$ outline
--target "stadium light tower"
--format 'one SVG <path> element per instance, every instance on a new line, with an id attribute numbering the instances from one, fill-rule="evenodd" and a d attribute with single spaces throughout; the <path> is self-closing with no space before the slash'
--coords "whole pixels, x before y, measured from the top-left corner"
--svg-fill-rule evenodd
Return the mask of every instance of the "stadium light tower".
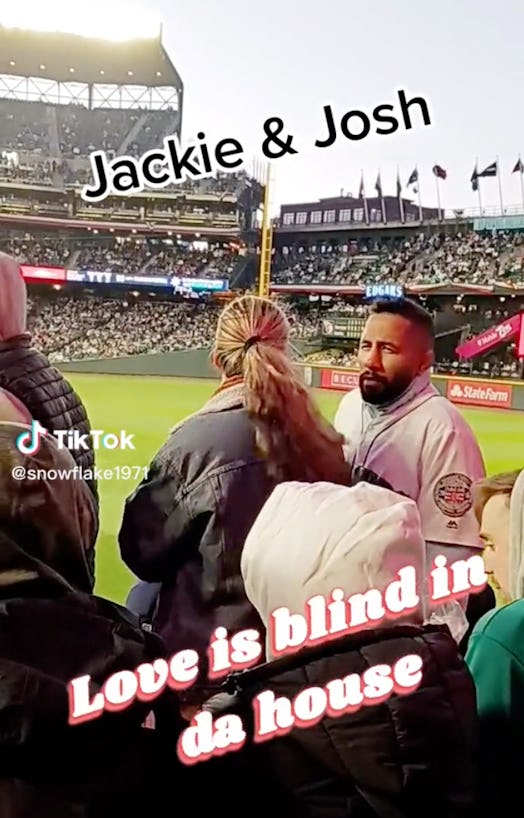
<path id="1" fill-rule="evenodd" d="M 182 80 L 162 42 L 162 27 L 160 19 L 132 6 L 94 0 L 79 7 L 63 0 L 50 0 L 44 4 L 39 0 L 26 0 L 0 10 L 0 98 L 25 102 L 34 101 L 54 106 L 79 105 L 89 110 L 102 109 L 139 110 L 145 117 L 145 112 L 168 111 L 173 115 L 166 122 L 167 133 L 158 134 L 159 139 L 172 134 L 181 135 L 184 89 Z M 128 144 L 121 144 L 116 152 L 124 154 Z"/>

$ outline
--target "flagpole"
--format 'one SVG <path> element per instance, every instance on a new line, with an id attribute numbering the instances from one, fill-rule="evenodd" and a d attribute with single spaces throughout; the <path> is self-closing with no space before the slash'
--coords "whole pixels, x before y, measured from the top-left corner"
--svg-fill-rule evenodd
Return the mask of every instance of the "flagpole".
<path id="1" fill-rule="evenodd" d="M 418 197 L 419 213 L 419 219 L 422 224 L 423 221 L 422 207 L 421 200 L 420 180 L 420 176 L 418 172 L 418 166 L 416 166 L 417 178 Z"/>
<path id="2" fill-rule="evenodd" d="M 384 198 L 383 193 L 382 181 L 381 176 L 381 170 L 379 167 L 379 173 L 378 177 L 380 181 L 380 196 L 383 221 L 384 224 L 387 224 L 387 215 L 386 211 Z"/>
<path id="3" fill-rule="evenodd" d="M 477 175 L 476 179 L 477 185 L 477 190 L 479 202 L 480 214 L 482 217 L 482 201 L 480 185 L 480 178 L 478 174 L 478 156 L 476 159 L 476 164 L 475 166 Z"/>
<path id="4" fill-rule="evenodd" d="M 521 195 L 523 210 L 524 208 L 524 185 L 523 174 L 522 165 L 521 165 L 519 173 L 520 177 L 520 181 Z M 519 163 L 521 163 L 521 157 L 519 153 Z"/>
<path id="5" fill-rule="evenodd" d="M 439 177 L 437 173 L 435 173 L 435 179 L 437 196 L 438 214 L 438 220 L 441 221 L 442 219 L 442 213 L 440 193 Z M 438 168 L 437 163 L 434 163 L 434 168 Z"/>
<path id="6" fill-rule="evenodd" d="M 498 181 L 499 193 L 501 212 L 501 216 L 505 215 L 504 214 L 503 198 L 501 182 L 501 173 L 499 161 L 499 155 L 496 158 L 497 175 Z"/>
<path id="7" fill-rule="evenodd" d="M 361 168 L 361 183 L 362 197 L 364 208 L 364 212 L 366 225 L 369 225 L 369 216 L 367 200 L 364 183 L 363 170 Z"/>
<path id="8" fill-rule="evenodd" d="M 400 180 L 399 171 L 399 167 L 397 164 L 397 195 L 399 203 L 399 208 L 401 223 L 404 224 L 405 220 L 404 210 L 402 198 L 402 190 Z"/>

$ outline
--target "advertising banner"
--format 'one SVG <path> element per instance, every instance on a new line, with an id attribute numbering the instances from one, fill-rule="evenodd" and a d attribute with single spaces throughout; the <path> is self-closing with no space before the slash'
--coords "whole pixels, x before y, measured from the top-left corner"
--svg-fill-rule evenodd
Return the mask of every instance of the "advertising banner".
<path id="1" fill-rule="evenodd" d="M 509 340 L 518 335 L 521 320 L 520 315 L 516 315 L 510 318 L 467 341 L 456 348 L 456 355 L 462 359 L 469 359 L 486 352 L 500 344 Z"/>
<path id="2" fill-rule="evenodd" d="M 329 389 L 341 391 L 351 391 L 359 386 L 359 375 L 355 372 L 346 372 L 328 369 L 323 369 L 321 372 L 321 378 L 320 387 L 324 389 Z"/>
<path id="3" fill-rule="evenodd" d="M 369 300 L 390 299 L 394 300 L 404 298 L 404 288 L 402 285 L 394 283 L 372 283 L 365 286 L 365 297 Z"/>
<path id="4" fill-rule="evenodd" d="M 96 285 L 125 285 L 139 288 L 140 287 L 146 286 L 152 289 L 161 288 L 166 289 L 169 285 L 169 279 L 165 276 L 141 276 L 129 275 L 113 272 L 107 272 L 79 270 L 67 270 L 67 281 L 71 283 L 84 283 Z"/>
<path id="5" fill-rule="evenodd" d="M 27 283 L 39 283 L 44 284 L 48 283 L 53 285 L 59 283 L 65 283 L 66 279 L 66 271 L 64 268 L 48 267 L 40 267 L 28 265 L 20 265 L 21 274 Z"/>
<path id="6" fill-rule="evenodd" d="M 180 277 L 175 275 L 167 276 L 128 275 L 123 273 L 111 272 L 67 270 L 67 281 L 71 283 L 87 283 L 95 285 L 105 285 L 168 290 L 175 294 L 207 293 L 228 291 L 228 280 Z"/>
<path id="7" fill-rule="evenodd" d="M 481 382 L 477 381 L 454 379 L 448 379 L 446 396 L 453 403 L 463 405 L 510 409 L 512 404 L 512 394 L 513 390 L 512 385 L 504 385 L 499 383 L 491 384 L 485 381 Z"/>

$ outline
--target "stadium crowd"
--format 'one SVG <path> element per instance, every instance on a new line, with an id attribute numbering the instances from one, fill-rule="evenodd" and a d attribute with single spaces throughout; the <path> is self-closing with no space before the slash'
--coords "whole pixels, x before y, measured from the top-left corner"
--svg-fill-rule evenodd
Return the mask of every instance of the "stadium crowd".
<path id="1" fill-rule="evenodd" d="M 55 363 L 87 358 L 102 358 L 151 353 L 163 353 L 186 349 L 209 348 L 215 333 L 219 307 L 207 304 L 193 304 L 170 301 L 138 299 L 132 297 L 106 298 L 93 296 L 71 297 L 61 295 L 53 298 L 35 296 L 28 298 L 28 325 L 36 344 Z M 293 309 L 287 307 L 286 312 L 291 325 L 291 337 L 295 340 L 307 340 L 319 336 L 319 321 L 316 315 L 300 317 Z"/>
<path id="2" fill-rule="evenodd" d="M 404 286 L 443 284 L 447 283 L 490 284 L 498 282 L 524 286 L 524 257 L 523 234 L 517 232 L 512 234 L 468 234 L 464 236 L 423 236 L 412 243 L 403 241 L 398 247 L 362 244 L 333 248 L 275 250 L 273 257 L 272 280 L 277 284 L 339 284 L 355 286 L 373 283 L 398 283 Z M 28 264 L 71 264 L 73 258 L 75 268 L 103 271 L 115 270 L 165 276 L 180 268 L 186 276 L 230 277 L 239 258 L 237 250 L 225 242 L 215 242 L 206 250 L 194 250 L 188 242 L 111 236 L 58 238 L 54 235 L 25 234 L 4 238 L 0 243 L 0 248 Z"/>
<path id="3" fill-rule="evenodd" d="M 240 279 L 246 252 L 231 243 L 154 239 L 5 230 L 0 241 L 0 818 L 139 818 L 171 812 L 243 818 L 249 812 L 268 818 L 504 818 L 518 810 L 524 741 L 524 464 L 517 434 L 504 457 L 513 471 L 487 475 L 481 444 L 465 415 L 432 385 L 432 364 L 437 371 L 516 378 L 515 345 L 465 364 L 446 354 L 461 340 L 515 313 L 522 304 L 499 296 L 376 300 L 318 297 L 263 299 L 248 293 L 223 305 L 111 289 L 39 284 L 29 297 L 20 264 L 132 275 Z M 245 174 L 227 174 L 174 188 L 168 205 L 124 201 L 80 206 L 74 188 L 90 179 L 87 156 L 94 148 L 138 157 L 178 128 L 178 110 L 88 110 L 82 106 L 0 100 L 0 210 L 81 218 L 99 215 L 148 224 L 152 217 L 174 235 L 177 223 L 238 225 L 236 197 L 246 183 Z M 272 280 L 282 284 L 524 284 L 524 233 L 426 235 L 395 241 L 276 248 Z M 199 409 L 177 379 L 159 410 L 143 377 L 100 407 L 81 378 L 77 392 L 54 363 L 208 348 L 221 385 Z M 339 401 L 332 423 L 320 412 L 295 365 L 297 341 L 316 341 L 305 361 L 360 368 L 359 384 Z M 136 475 L 123 498 L 118 467 L 102 469 L 115 455 L 108 440 L 96 447 L 92 434 L 109 416 L 137 440 Z M 128 569 L 134 583 L 121 605 L 98 594 L 99 572 Z M 359 337 L 334 345 L 324 337 L 326 311 L 358 319 Z M 142 462 L 141 437 L 160 446 L 149 462 Z M 133 429 L 131 403 L 140 389 L 140 434 Z M 192 201 L 190 193 L 212 194 L 216 202 Z"/>
<path id="4" fill-rule="evenodd" d="M 92 180 L 88 156 L 92 151 L 102 149 L 110 155 L 123 154 L 137 158 L 149 150 L 162 147 L 164 137 L 176 133 L 179 119 L 178 112 L 169 108 L 157 111 L 137 108 L 125 109 L 88 109 L 74 102 L 57 106 L 9 99 L 0 99 L 0 180 L 59 187 L 63 185 L 84 185 Z M 246 177 L 245 172 L 217 174 L 214 178 L 200 181 L 187 180 L 183 184 L 170 187 L 175 193 L 212 193 L 217 196 L 235 195 Z"/>
<path id="5" fill-rule="evenodd" d="M 239 260 L 238 251 L 225 243 L 210 244 L 201 242 L 198 250 L 190 243 L 167 239 L 162 241 L 132 238 L 86 239 L 71 240 L 49 236 L 36 237 L 27 236 L 0 240 L 0 250 L 14 257 L 19 263 L 37 266 L 62 266 L 80 271 L 124 273 L 130 275 L 176 275 L 193 278 L 230 279 Z"/>
<path id="6" fill-rule="evenodd" d="M 55 363 L 88 358 L 116 357 L 139 354 L 171 352 L 186 349 L 210 348 L 215 332 L 220 307 L 207 303 L 182 303 L 171 300 L 137 298 L 129 294 L 121 297 L 107 297 L 79 294 L 74 296 L 56 295 L 52 297 L 41 295 L 28 298 L 28 322 L 37 346 Z M 292 341 L 322 344 L 322 349 L 304 353 L 305 362 L 355 368 L 357 361 L 351 342 L 334 348 L 322 334 L 323 312 L 314 306 L 308 310 L 300 309 L 287 299 L 281 298 L 279 302 L 289 320 Z M 449 357 L 444 348 L 435 365 L 435 372 L 452 374 L 517 379 L 522 377 L 522 366 L 518 360 L 515 344 L 507 344 L 482 357 L 462 362 Z M 369 306 L 335 302 L 337 314 L 349 314 L 364 318 L 369 313 Z M 504 318 L 506 310 L 485 310 L 481 330 Z"/>
<path id="7" fill-rule="evenodd" d="M 275 255 L 273 277 L 276 284 L 337 284 L 354 285 L 374 283 L 397 283 L 405 286 L 412 285 L 453 283 L 490 284 L 497 280 L 516 284 L 524 282 L 524 235 L 520 232 L 502 232 L 481 234 L 473 232 L 464 235 L 438 234 L 432 236 L 424 233 L 412 240 L 401 240 L 387 244 L 365 240 L 338 247 L 326 246 L 283 248 Z"/>
<path id="8" fill-rule="evenodd" d="M 156 347 L 180 328 L 181 340 L 212 317 L 207 307 L 134 302 L 122 309 L 100 299 L 31 300 L 32 339 L 25 335 L 26 289 L 16 261 L 0 256 L 0 541 L 0 614 L 0 709 L 8 728 L 1 735 L 0 809 L 8 817 L 109 818 L 117 813 L 136 818 L 173 796 L 190 798 L 193 811 L 209 808 L 233 818 L 245 815 L 245 801 L 257 791 L 257 810 L 280 818 L 388 818 L 392 815 L 461 818 L 506 814 L 521 781 L 513 771 L 524 734 L 517 717 L 524 690 L 519 622 L 524 622 L 522 578 L 524 471 L 487 478 L 479 445 L 465 417 L 430 384 L 428 345 L 434 331 L 430 314 L 412 301 L 377 302 L 368 313 L 358 356 L 364 373 L 358 388 L 341 399 L 333 425 L 318 413 L 293 364 L 290 324 L 278 302 L 247 295 L 228 303 L 208 328 L 222 385 L 199 411 L 174 426 L 121 508 L 118 542 L 121 560 L 137 578 L 124 607 L 93 594 L 99 555 L 97 536 L 106 498 L 95 468 L 101 454 L 90 442 L 91 422 L 83 401 L 39 348 L 47 332 L 67 349 L 69 331 L 58 318 L 67 314 L 81 343 L 97 344 L 85 318 L 96 316 L 108 346 L 132 326 Z M 480 559 L 483 528 L 486 564 L 503 593 L 499 609 L 481 563 L 463 587 L 462 596 L 419 592 L 403 602 L 390 622 L 357 604 L 368 591 L 386 598 L 406 567 L 416 574 L 414 589 L 429 581 L 429 564 L 441 554 L 451 561 Z M 324 619 L 332 639 L 307 641 L 321 620 L 305 614 L 312 599 L 334 599 L 341 588 L 343 619 Z M 54 434 L 41 435 L 38 446 L 26 450 L 19 430 L 32 434 L 32 420 L 53 434 L 76 430 L 89 444 L 60 447 Z M 372 376 L 373 338 L 379 325 L 399 354 L 385 358 L 381 379 Z M 225 660 L 223 626 L 237 671 Z M 37 477 L 20 481 L 20 470 L 30 467 Z M 236 782 L 235 799 L 223 781 Z M 215 718 L 206 746 L 199 744 Z M 297 642 L 297 621 L 306 626 Z M 147 425 L 156 423 L 152 406 Z"/>

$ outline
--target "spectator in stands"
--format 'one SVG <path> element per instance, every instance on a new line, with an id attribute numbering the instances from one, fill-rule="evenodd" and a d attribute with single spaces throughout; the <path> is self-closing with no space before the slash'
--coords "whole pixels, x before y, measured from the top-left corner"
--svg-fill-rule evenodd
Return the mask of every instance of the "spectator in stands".
<path id="1" fill-rule="evenodd" d="M 42 479 L 42 472 L 74 468 L 74 458 L 50 437 L 43 438 L 39 451 L 32 457 L 20 453 L 15 445 L 21 426 L 0 422 L 0 684 L 0 815 L 21 818 L 108 818 L 115 815 L 137 816 L 161 811 L 166 793 L 161 788 L 176 772 L 176 758 L 166 758 L 160 732 L 141 728 L 153 704 L 138 701 L 119 713 L 104 711 L 96 719 L 71 725 L 67 721 L 76 701 L 67 689 L 71 680 L 83 676 L 91 677 L 91 695 L 99 691 L 113 673 L 123 670 L 132 672 L 141 664 L 166 655 L 160 639 L 141 630 L 132 616 L 117 604 L 92 596 L 93 580 L 88 557 L 97 526 L 97 509 L 91 492 L 81 479 Z M 167 699 L 159 701 L 164 712 L 162 728 L 172 730 L 171 747 L 180 726 L 166 714 Z M 13 469 L 38 469 L 37 479 L 15 480 Z"/>
<path id="2" fill-rule="evenodd" d="M 484 816 L 509 814 L 521 797 L 520 780 L 524 758 L 524 469 L 484 479 L 474 486 L 475 508 L 481 527 L 481 533 L 485 546 L 484 557 L 486 568 L 505 605 L 485 614 L 476 625 L 471 636 L 466 659 L 474 679 L 477 692 L 477 707 L 480 718 L 481 738 L 480 755 L 482 770 Z"/>
<path id="3" fill-rule="evenodd" d="M 0 388 L 23 406 L 29 416 L 51 432 L 62 430 L 76 430 L 80 433 L 88 435 L 87 445 L 91 448 L 75 450 L 73 455 L 78 466 L 86 472 L 86 480 L 94 495 L 98 499 L 96 479 L 86 470 L 94 468 L 94 454 L 89 434 L 91 429 L 85 408 L 80 398 L 58 370 L 51 366 L 46 356 L 31 346 L 31 336 L 26 330 L 26 288 L 16 261 L 4 254 L 0 254 Z M 93 546 L 98 532 L 94 532 Z M 91 567 L 94 573 L 94 561 Z"/>
<path id="4" fill-rule="evenodd" d="M 221 387 L 201 410 L 177 426 L 152 463 L 149 473 L 126 503 L 119 539 L 123 560 L 142 581 L 162 583 L 152 626 L 163 636 L 170 651 L 192 648 L 199 652 L 201 673 L 198 683 L 183 694 L 184 705 L 199 705 L 217 686 L 206 680 L 208 643 L 216 627 L 223 626 L 230 633 L 247 628 L 262 628 L 258 616 L 246 598 L 240 574 L 240 559 L 245 537 L 263 504 L 279 481 L 297 479 L 310 483 L 321 479 L 349 485 L 349 469 L 344 460 L 342 439 L 317 411 L 293 366 L 289 348 L 289 325 L 283 312 L 273 301 L 246 295 L 230 303 L 220 315 L 212 357 L 222 376 Z"/>
<path id="5" fill-rule="evenodd" d="M 358 627 L 326 643 L 317 637 L 313 646 L 297 649 L 253 671 L 240 672 L 234 679 L 246 712 L 266 712 L 256 720 L 259 738 L 272 738 L 259 746 L 262 757 L 309 818 L 364 816 L 371 818 L 444 818 L 473 818 L 477 813 L 476 791 L 475 696 L 472 680 L 447 629 L 420 626 L 422 611 L 414 609 L 397 620 Z M 247 594 L 267 627 L 275 610 L 280 608 L 304 616 L 308 598 L 330 599 L 332 590 L 341 589 L 344 601 L 371 589 L 383 593 L 402 567 L 412 566 L 422 579 L 426 550 L 416 503 L 382 488 L 361 483 L 350 488 L 325 483 L 307 486 L 297 482 L 280 485 L 268 500 L 247 537 L 242 558 L 242 572 Z M 394 686 L 391 670 L 403 662 L 412 657 L 404 689 Z M 302 723 L 291 729 L 281 696 L 286 698 Z M 344 617 L 349 624 L 363 621 L 351 603 L 345 606 Z M 278 701 L 280 730 L 272 733 L 273 695 Z M 253 700 L 262 692 L 266 702 L 255 706 Z M 329 703 L 332 709 L 323 712 L 322 702 Z M 342 630 L 342 616 L 334 626 Z M 217 711 L 212 700 L 205 707 Z"/>
<path id="6" fill-rule="evenodd" d="M 485 475 L 483 457 L 473 431 L 455 406 L 437 392 L 430 379 L 430 368 L 434 359 L 434 327 L 431 315 L 423 307 L 408 299 L 390 301 L 380 300 L 375 302 L 360 339 L 358 358 L 360 367 L 359 388 L 345 396 L 340 403 L 334 425 L 346 437 L 354 475 L 376 475 L 398 492 L 410 497 L 417 503 L 427 544 L 428 570 L 437 556 L 444 554 L 450 562 L 471 557 L 482 547 L 477 523 L 472 507 L 471 484 Z M 459 642 L 467 631 L 466 621 L 457 602 L 447 604 L 447 610 L 433 606 L 433 621 L 438 615 L 451 629 Z M 484 612 L 493 607 L 495 601 L 490 589 L 486 589 Z"/>
<path id="7" fill-rule="evenodd" d="M 317 244 L 277 248 L 273 261 L 273 280 L 280 284 L 340 284 L 351 285 L 395 282 L 405 285 L 458 283 L 485 284 L 500 281 L 513 282 L 522 281 L 522 233 L 497 231 L 479 233 L 472 231 L 467 233 L 432 235 L 422 233 L 407 240 L 387 241 L 367 239 L 340 245 L 321 242 Z"/>

